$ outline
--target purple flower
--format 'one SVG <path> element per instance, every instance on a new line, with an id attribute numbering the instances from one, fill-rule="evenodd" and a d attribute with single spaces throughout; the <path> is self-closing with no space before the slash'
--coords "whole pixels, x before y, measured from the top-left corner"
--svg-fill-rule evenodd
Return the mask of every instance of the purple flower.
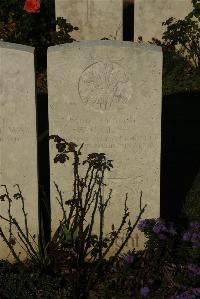
<path id="1" fill-rule="evenodd" d="M 189 274 L 190 273 L 194 275 L 200 275 L 200 267 L 197 266 L 199 265 L 193 264 L 189 264 L 188 267 Z"/>
<path id="2" fill-rule="evenodd" d="M 197 299 L 196 294 L 197 296 L 200 295 L 200 288 L 191 288 L 178 295 L 175 295 L 169 298 L 170 299 Z"/>
<path id="3" fill-rule="evenodd" d="M 173 228 L 173 224 L 172 226 L 171 224 L 168 230 L 169 234 L 173 236 L 177 234 L 176 230 Z"/>
<path id="4" fill-rule="evenodd" d="M 153 232 L 156 232 L 154 233 L 158 234 L 163 231 L 165 231 L 165 227 L 162 225 L 164 224 L 156 223 L 153 228 Z"/>
<path id="5" fill-rule="evenodd" d="M 188 290 L 184 292 L 178 295 L 176 295 L 169 298 L 171 299 L 195 299 L 196 297 L 195 296 L 191 294 L 190 290 Z"/>
<path id="6" fill-rule="evenodd" d="M 200 238 L 199 234 L 195 232 L 192 234 L 191 242 L 198 242 Z"/>
<path id="7" fill-rule="evenodd" d="M 150 291 L 148 287 L 142 287 L 140 290 L 140 294 L 144 297 L 148 296 L 149 292 Z"/>
<path id="8" fill-rule="evenodd" d="M 191 232 L 188 231 L 184 233 L 183 236 L 183 240 L 185 241 L 189 241 L 191 237 Z"/>
<path id="9" fill-rule="evenodd" d="M 133 263 L 134 259 L 134 256 L 130 255 L 126 255 L 125 257 L 124 255 L 124 261 L 128 263 L 129 264 Z"/>
<path id="10" fill-rule="evenodd" d="M 167 239 L 167 236 L 164 234 L 162 233 L 166 233 L 169 234 L 173 236 L 177 233 L 173 226 L 173 222 L 169 222 L 169 229 L 162 218 L 156 218 L 158 219 L 151 218 L 153 219 L 148 219 L 140 220 L 138 225 L 137 227 L 140 231 L 144 232 L 145 230 L 150 229 L 161 239 L 163 240 Z"/>
<path id="11" fill-rule="evenodd" d="M 200 288 L 192 288 L 191 290 L 193 293 L 194 294 L 198 296 L 200 295 Z"/>
<path id="12" fill-rule="evenodd" d="M 149 228 L 149 224 L 147 219 L 143 219 L 145 220 L 140 220 L 137 226 L 138 229 L 143 232 L 145 229 Z"/>
<path id="13" fill-rule="evenodd" d="M 162 233 L 164 232 L 168 232 L 168 230 L 164 223 L 159 219 L 158 220 L 155 224 L 153 228 L 153 232 L 158 235 L 159 238 L 163 240 L 167 239 L 167 236 Z"/>
<path id="14" fill-rule="evenodd" d="M 190 227 L 197 230 L 200 230 L 200 223 L 199 223 L 195 221 L 190 223 Z"/>

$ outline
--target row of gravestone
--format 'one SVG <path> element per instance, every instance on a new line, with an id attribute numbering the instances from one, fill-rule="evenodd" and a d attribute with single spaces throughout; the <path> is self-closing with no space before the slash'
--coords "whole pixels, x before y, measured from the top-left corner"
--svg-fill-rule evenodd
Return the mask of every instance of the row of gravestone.
<path id="1" fill-rule="evenodd" d="M 137 41 L 139 36 L 142 36 L 144 42 L 151 41 L 152 37 L 160 39 L 166 28 L 162 26 L 162 22 L 171 17 L 179 18 L 183 18 L 191 11 L 193 6 L 191 0 L 113 0 L 55 0 L 55 7 L 56 17 L 63 17 L 74 26 L 78 26 L 80 30 L 72 32 L 72 37 L 78 40 L 93 40 L 105 38 L 121 40 L 123 39 L 123 22 L 125 22 L 123 15 L 123 7 L 131 10 L 132 14 L 129 21 L 134 29 L 134 41 Z"/>
<path id="2" fill-rule="evenodd" d="M 131 222 L 134 223 L 140 210 L 140 192 L 143 191 L 142 205 L 148 204 L 142 218 L 157 218 L 160 213 L 160 165 L 161 131 L 162 73 L 162 51 L 160 47 L 129 42 L 111 41 L 83 41 L 50 47 L 47 54 L 48 105 L 49 127 L 49 135 L 57 135 L 80 146 L 84 142 L 81 159 L 86 159 L 89 153 L 102 152 L 106 154 L 108 159 L 112 159 L 114 167 L 112 171 L 105 174 L 104 200 L 108 198 L 109 190 L 113 189 L 111 199 L 105 214 L 104 230 L 106 234 L 110 232 L 113 223 L 117 228 L 121 222 L 124 210 L 125 193 L 129 193 L 127 204 L 129 208 Z M 24 198 L 30 234 L 38 234 L 38 200 L 36 118 L 35 93 L 34 51 L 32 47 L 8 43 L 0 41 L 0 186 L 0 216 L 0 226 L 5 235 L 9 239 L 10 229 L 8 221 L 11 214 L 25 231 L 25 221 L 22 202 L 18 195 L 12 196 L 19 193 L 18 184 Z M 53 181 L 57 183 L 63 194 L 64 202 L 73 196 L 73 178 L 72 159 L 65 164 L 54 163 L 53 159 L 57 153 L 55 143 L 50 141 L 51 214 L 52 218 L 52 235 L 62 219 L 62 211 L 56 199 L 58 195 Z M 131 248 L 142 249 L 144 242 L 144 236 L 136 229 L 125 249 Z M 0 258 L 12 260 L 10 251 L 1 236 L 0 241 Z M 20 246 L 21 241 L 18 237 L 17 230 L 13 227 L 13 234 L 17 241 L 15 248 L 24 257 L 25 253 Z M 94 232 L 99 234 L 99 216 L 97 211 L 95 222 Z M 114 249 L 118 248 L 125 235 L 124 231 L 115 245 Z M 80 169 L 80 176 L 84 176 L 86 166 Z M 7 192 L 12 200 L 11 202 L 3 195 Z M 85 219 L 90 222 L 91 213 Z"/>

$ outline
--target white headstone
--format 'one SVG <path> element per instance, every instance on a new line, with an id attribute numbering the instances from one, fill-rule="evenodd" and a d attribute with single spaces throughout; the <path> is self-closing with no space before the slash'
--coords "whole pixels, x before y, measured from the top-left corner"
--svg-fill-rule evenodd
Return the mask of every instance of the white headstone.
<path id="1" fill-rule="evenodd" d="M 114 168 L 111 172 L 106 173 L 104 181 L 107 185 L 104 190 L 104 201 L 108 196 L 110 188 L 113 190 L 110 202 L 105 214 L 105 225 L 104 230 L 106 234 L 110 232 L 112 223 L 117 228 L 123 218 L 125 195 L 128 191 L 128 204 L 132 225 L 139 213 L 139 201 L 141 189 L 143 191 L 142 206 L 148 205 L 142 218 L 158 218 L 160 214 L 160 164 L 161 130 L 162 73 L 162 52 L 159 46 L 142 46 L 137 43 L 112 41 L 85 42 L 55 46 L 48 49 L 49 135 L 58 135 L 70 142 L 74 142 L 79 146 L 84 142 L 81 159 L 86 159 L 89 153 L 105 153 L 108 159 L 112 159 Z M 57 153 L 54 141 L 50 141 L 51 204 L 52 218 L 52 234 L 56 229 L 62 217 L 62 211 L 56 199 L 58 195 L 53 181 L 57 183 L 63 194 L 64 201 L 72 198 L 73 192 L 73 178 L 72 159 L 64 164 L 54 163 L 53 159 Z M 129 248 L 142 249 L 144 244 L 144 235 L 135 229 L 129 244 Z M 99 214 L 97 209 L 96 223 L 94 232 L 99 233 Z M 87 166 L 80 166 L 82 177 Z M 122 243 L 119 239 L 115 244 L 115 249 Z M 119 238 L 124 239 L 125 232 Z M 90 216 L 85 217 L 90 223 Z M 69 206 L 65 206 L 68 214 Z"/>
<path id="2" fill-rule="evenodd" d="M 73 31 L 71 35 L 74 39 L 79 40 L 99 40 L 103 38 L 122 40 L 123 24 L 123 0 L 55 0 L 56 17 L 63 17 L 74 26 L 79 26 L 79 31 Z"/>
<path id="3" fill-rule="evenodd" d="M 192 11 L 193 6 L 190 0 L 134 0 L 134 41 L 137 41 L 139 36 L 141 36 L 144 42 L 152 41 L 152 37 L 153 38 L 161 39 L 163 33 L 167 30 L 167 26 L 162 26 L 162 22 L 165 22 L 168 18 L 173 17 L 177 19 L 183 19 L 188 13 Z"/>
<path id="4" fill-rule="evenodd" d="M 20 198 L 14 200 L 13 195 L 20 192 L 15 184 L 19 184 L 24 200 L 24 206 L 27 217 L 28 228 L 31 235 L 36 234 L 36 241 L 38 232 L 38 196 L 37 173 L 37 152 L 36 129 L 35 91 L 34 58 L 34 50 L 32 47 L 13 44 L 5 42 L 0 42 L 0 185 L 6 185 L 11 199 L 11 214 L 17 221 L 25 233 L 25 220 L 22 208 L 22 202 Z M 7 259 L 13 261 L 14 259 L 2 237 L 0 237 L 0 259 Z M 24 247 L 24 245 L 17 235 L 17 231 L 13 224 L 12 229 L 14 236 L 18 239 L 14 248 L 17 254 L 21 252 L 20 258 L 25 258 L 26 254 L 20 246 L 18 242 Z M 4 198 L 5 201 L 0 201 L 0 215 L 9 219 L 8 210 L 9 208 L 8 199 Z M 9 223 L 0 218 L 0 226 L 8 239 L 9 237 Z M 1 197 L 6 191 L 5 186 L 0 186 L 0 193 Z M 30 243 L 34 243 L 32 239 Z"/>

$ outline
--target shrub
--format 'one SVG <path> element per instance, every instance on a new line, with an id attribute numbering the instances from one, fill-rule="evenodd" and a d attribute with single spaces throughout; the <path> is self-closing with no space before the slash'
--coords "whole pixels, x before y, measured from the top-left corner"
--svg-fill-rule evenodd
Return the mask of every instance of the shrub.
<path id="1" fill-rule="evenodd" d="M 189 228 L 190 236 L 188 238 L 188 231 L 181 232 L 177 226 L 175 230 L 173 223 L 166 223 L 162 218 L 157 219 L 147 219 L 139 221 L 138 228 L 143 231 L 148 239 L 145 246 L 145 250 L 135 252 L 135 250 L 129 252 L 118 260 L 113 268 L 111 273 L 99 285 L 98 291 L 101 298 L 121 298 L 125 299 L 132 298 L 142 298 L 144 297 L 157 299 L 164 298 L 199 298 L 200 270 L 199 266 L 200 246 L 193 248 L 192 244 L 193 238 L 200 238 L 200 231 L 198 230 L 200 223 L 191 223 Z M 195 236 L 195 228 L 199 232 Z M 186 238 L 184 237 L 186 233 Z"/>
<path id="2" fill-rule="evenodd" d="M 0 6 L 0 39 L 3 39 L 4 41 L 37 47 L 46 48 L 53 45 L 68 42 L 72 42 L 74 39 L 70 35 L 71 31 L 79 29 L 77 27 L 73 27 L 70 23 L 67 23 L 65 19 L 60 17 L 55 20 L 54 15 L 54 8 L 51 1 L 43 0 L 41 2 L 41 6 L 40 13 L 34 14 L 35 13 L 30 14 L 23 10 L 24 4 L 24 0 L 9 0 L 11 1 L 2 0 Z M 55 30 L 58 25 L 58 31 Z"/>
<path id="3" fill-rule="evenodd" d="M 163 34 L 162 41 L 152 37 L 152 43 L 162 47 L 163 51 L 163 95 L 171 94 L 183 91 L 199 90 L 200 74 L 200 28 L 199 24 L 200 20 L 200 4 L 199 0 L 192 0 L 193 6 L 193 10 L 182 20 L 177 20 L 172 17 L 162 23 L 163 26 L 167 26 L 167 30 Z M 140 41 L 143 39 L 140 37 Z"/>
<path id="4" fill-rule="evenodd" d="M 65 222 L 64 216 L 57 231 L 45 250 L 47 256 L 51 262 L 45 267 L 38 267 L 38 262 L 32 259 L 28 260 L 23 264 L 19 263 L 11 266 L 8 262 L 3 262 L 3 269 L 0 263 L 0 282 L 5 282 L 4 290 L 0 289 L 0 294 L 5 294 L 5 298 L 13 297 L 17 296 L 33 298 L 37 295 L 52 298 L 111 298 L 116 299 L 120 298 L 124 299 L 137 298 L 152 298 L 156 299 L 165 298 L 177 299 L 184 298 L 198 298 L 199 294 L 200 274 L 200 222 L 191 222 L 187 228 L 183 230 L 179 227 L 175 228 L 173 222 L 167 222 L 161 218 L 140 220 L 137 226 L 144 233 L 147 238 L 144 250 L 135 251 L 135 249 L 131 250 L 124 254 L 118 254 L 115 259 L 103 260 L 99 264 L 99 248 L 97 246 L 91 264 L 86 260 L 79 264 L 80 259 L 79 250 L 81 234 L 79 229 L 74 235 L 73 233 L 75 221 L 70 221 L 69 229 L 67 229 L 68 216 Z M 66 161 L 69 153 L 75 150 L 72 143 L 67 144 L 71 147 L 71 151 L 65 151 L 63 144 L 64 139 L 58 139 L 58 136 L 54 136 L 57 142 L 57 148 L 59 152 L 54 161 Z M 98 161 L 98 155 L 94 155 L 92 160 L 88 158 L 88 162 L 94 162 L 93 167 Z M 83 180 L 79 177 L 77 172 L 75 177 L 80 179 L 79 184 L 80 190 L 85 185 Z M 64 209 L 64 201 L 60 199 L 63 212 L 63 216 L 67 214 Z M 74 206 L 71 199 L 65 203 L 67 205 L 71 206 L 70 211 Z M 87 227 L 83 230 L 85 238 L 88 234 Z M 77 228 L 81 224 L 77 219 Z M 95 238 L 98 245 L 100 238 Z M 85 239 L 85 246 L 88 240 Z M 12 284 L 12 288 L 8 286 Z"/>
<path id="5" fill-rule="evenodd" d="M 197 179 L 194 183 L 194 185 L 191 190 L 187 193 L 186 198 L 184 204 L 182 208 L 182 213 L 191 221 L 193 220 L 200 221 L 200 195 L 199 184 L 198 177 Z"/>

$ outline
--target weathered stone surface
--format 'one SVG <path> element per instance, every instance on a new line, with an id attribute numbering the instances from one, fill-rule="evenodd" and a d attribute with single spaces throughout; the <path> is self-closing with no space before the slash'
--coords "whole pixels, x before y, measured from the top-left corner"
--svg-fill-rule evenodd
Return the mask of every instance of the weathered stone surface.
<path id="1" fill-rule="evenodd" d="M 123 218 L 125 195 L 128 191 L 128 199 L 127 204 L 129 208 L 131 222 L 134 223 L 139 212 L 139 201 L 141 189 L 143 191 L 142 206 L 148 204 L 142 218 L 149 218 L 160 217 L 160 166 L 162 79 L 162 52 L 158 46 L 143 46 L 136 43 L 127 42 L 97 41 L 83 42 L 50 47 L 48 51 L 49 125 L 49 135 L 58 135 L 69 142 L 73 142 L 80 146 L 83 142 L 81 161 L 85 160 L 88 154 L 95 152 L 105 153 L 108 159 L 112 159 L 114 168 L 111 172 L 107 172 L 105 176 L 104 200 L 108 199 L 109 189 L 113 189 L 110 203 L 105 213 L 104 230 L 107 235 L 111 230 L 111 225 L 114 224 L 117 229 Z M 57 183 L 63 194 L 64 201 L 72 198 L 73 192 L 73 181 L 72 154 L 66 164 L 54 163 L 53 159 L 58 153 L 54 142 L 50 140 L 51 205 L 52 215 L 52 233 L 55 231 L 62 217 L 62 211 L 56 199 L 57 193 L 53 181 Z M 138 249 L 143 248 L 144 240 L 144 235 L 136 230 L 133 234 L 128 246 Z M 99 213 L 97 209 L 95 232 L 99 234 Z M 83 178 L 88 165 L 83 165 L 80 173 Z M 115 244 L 115 248 L 122 243 L 119 239 Z M 124 230 L 120 238 L 125 236 Z M 90 216 L 85 219 L 90 222 Z M 68 214 L 68 206 L 65 206 Z"/>
<path id="2" fill-rule="evenodd" d="M 27 219 L 29 231 L 32 235 L 38 233 L 38 198 L 37 175 L 37 154 L 36 131 L 35 91 L 34 61 L 33 48 L 31 47 L 8 43 L 4 42 L 0 42 L 0 185 L 6 185 L 11 201 L 11 214 L 17 221 L 25 233 L 25 220 L 22 209 L 22 202 L 20 198 L 14 200 L 13 195 L 19 192 L 18 187 L 13 185 L 18 184 L 24 197 L 25 212 L 27 213 Z M 0 236 L 0 259 L 6 259 L 9 254 L 9 261 L 13 261 L 12 255 Z M 8 199 L 1 197 L 0 206 L 0 214 L 9 220 L 8 210 L 9 208 Z M 9 224 L 4 220 L 0 218 L 0 226 L 8 239 L 9 237 Z M 18 243 L 15 246 L 16 253 L 21 252 L 21 258 L 27 256 Z M 17 235 L 16 227 L 12 225 L 12 230 L 14 235 L 24 248 L 24 245 Z M 0 195 L 5 194 L 6 190 L 4 186 L 0 186 Z"/>
<path id="3" fill-rule="evenodd" d="M 139 36 L 142 36 L 143 41 L 146 42 L 151 41 L 153 37 L 161 40 L 163 32 L 168 28 L 166 26 L 162 26 L 162 22 L 165 22 L 168 18 L 173 17 L 177 19 L 182 19 L 191 11 L 193 7 L 190 0 L 134 0 L 134 41 L 137 41 Z"/>
<path id="4" fill-rule="evenodd" d="M 114 39 L 116 37 L 117 40 L 122 40 L 122 36 L 123 28 L 122 30 L 123 18 L 123 0 L 61 0 L 55 0 L 56 17 L 63 17 L 74 26 L 78 26 L 80 31 L 73 31 L 71 35 L 74 39 L 79 40 L 99 40 L 105 37 L 110 39 Z"/>

